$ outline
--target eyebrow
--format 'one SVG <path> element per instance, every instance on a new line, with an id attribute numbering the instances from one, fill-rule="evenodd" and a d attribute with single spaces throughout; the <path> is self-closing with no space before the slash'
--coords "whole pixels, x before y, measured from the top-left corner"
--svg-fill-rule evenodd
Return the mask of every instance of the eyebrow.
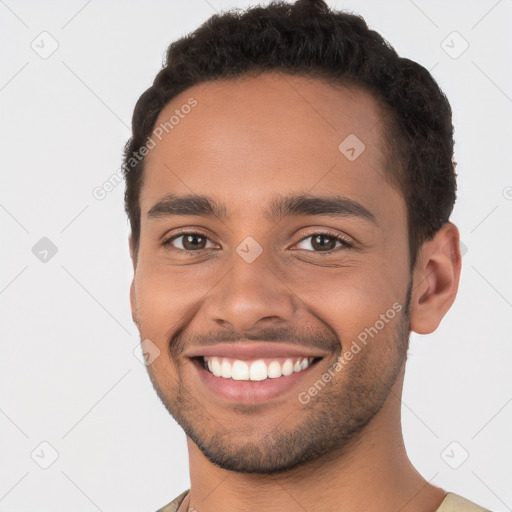
<path id="1" fill-rule="evenodd" d="M 285 217 L 302 215 L 310 216 L 353 217 L 360 218 L 378 225 L 375 215 L 361 204 L 354 200 L 339 195 L 319 196 L 304 194 L 284 196 L 275 195 L 271 200 L 269 209 L 263 214 L 264 218 L 274 223 Z M 209 196 L 193 194 L 179 196 L 174 194 L 169 194 L 151 207 L 147 214 L 147 218 L 158 218 L 170 216 L 188 216 L 216 217 L 222 220 L 229 220 L 226 206 L 217 202 Z"/>
<path id="2" fill-rule="evenodd" d="M 169 216 L 184 216 L 188 215 L 210 217 L 217 217 L 221 219 L 227 219 L 228 217 L 225 206 L 218 205 L 213 199 L 207 196 L 192 194 L 179 196 L 174 194 L 168 194 L 161 200 L 151 207 L 147 214 L 147 218 L 157 218 Z"/>

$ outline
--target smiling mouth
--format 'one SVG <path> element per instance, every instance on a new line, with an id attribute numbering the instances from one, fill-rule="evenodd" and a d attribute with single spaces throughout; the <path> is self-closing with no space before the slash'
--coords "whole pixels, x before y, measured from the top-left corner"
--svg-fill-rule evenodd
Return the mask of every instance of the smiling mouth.
<path id="1" fill-rule="evenodd" d="M 319 361 L 322 357 L 297 357 L 243 360 L 224 357 L 210 356 L 201 356 L 196 359 L 202 368 L 218 378 L 239 381 L 261 381 L 286 377 L 295 373 L 300 373 Z"/>

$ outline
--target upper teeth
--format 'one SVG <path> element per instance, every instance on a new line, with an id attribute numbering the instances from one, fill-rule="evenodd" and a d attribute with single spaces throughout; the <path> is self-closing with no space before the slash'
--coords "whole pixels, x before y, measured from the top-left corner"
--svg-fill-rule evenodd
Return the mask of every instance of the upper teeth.
<path id="1" fill-rule="evenodd" d="M 292 359 L 272 360 L 268 364 L 263 360 L 246 361 L 240 360 L 205 356 L 204 360 L 210 372 L 216 376 L 228 379 L 250 381 L 260 381 L 269 378 L 277 378 L 283 376 L 287 376 L 305 369 L 310 366 L 314 358 L 303 357 Z"/>

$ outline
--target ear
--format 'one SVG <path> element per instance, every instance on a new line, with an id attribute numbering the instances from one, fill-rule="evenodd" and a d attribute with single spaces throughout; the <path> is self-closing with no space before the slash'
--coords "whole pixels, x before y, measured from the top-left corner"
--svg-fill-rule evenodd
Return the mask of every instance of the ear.
<path id="1" fill-rule="evenodd" d="M 136 253 L 133 244 L 133 240 L 130 234 L 129 240 L 129 244 L 130 254 L 132 262 L 134 269 L 134 276 L 131 283 L 130 288 L 130 303 L 133 323 L 138 324 L 135 291 L 135 283 L 136 261 Z"/>
<path id="2" fill-rule="evenodd" d="M 130 234 L 128 239 L 129 249 L 131 259 L 134 270 L 135 271 L 136 270 L 137 260 L 137 248 L 135 247 L 132 235 Z"/>
<path id="3" fill-rule="evenodd" d="M 437 329 L 442 319 L 453 303 L 457 293 L 461 269 L 460 236 L 458 229 L 453 223 L 447 222 L 442 226 L 433 239 L 426 242 L 420 248 L 413 274 L 413 287 L 410 306 L 410 329 L 419 334 L 429 334 Z"/>
<path id="4" fill-rule="evenodd" d="M 134 277 L 130 286 L 130 302 L 132 317 L 133 322 L 137 325 L 138 325 L 137 309 L 136 303 L 135 292 L 135 279 Z"/>

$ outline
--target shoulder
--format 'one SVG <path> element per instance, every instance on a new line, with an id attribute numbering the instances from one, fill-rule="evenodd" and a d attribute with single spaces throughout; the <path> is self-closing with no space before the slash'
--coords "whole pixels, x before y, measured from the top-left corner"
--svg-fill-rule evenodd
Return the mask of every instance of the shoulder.
<path id="1" fill-rule="evenodd" d="M 435 512 L 492 512 L 454 493 L 449 492 L 446 496 L 441 505 Z"/>
<path id="2" fill-rule="evenodd" d="M 157 512 L 177 512 L 179 507 L 188 493 L 189 493 L 189 490 L 186 490 L 172 501 L 163 507 L 157 510 Z"/>

